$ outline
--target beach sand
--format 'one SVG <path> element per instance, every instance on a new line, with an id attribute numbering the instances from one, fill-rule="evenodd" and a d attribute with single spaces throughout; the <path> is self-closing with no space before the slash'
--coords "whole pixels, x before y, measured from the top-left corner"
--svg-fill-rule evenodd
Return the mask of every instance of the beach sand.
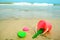
<path id="1" fill-rule="evenodd" d="M 60 19 L 43 19 L 49 21 L 52 25 L 52 29 L 50 33 L 51 34 L 46 35 L 48 36 L 43 36 L 39 35 L 37 38 L 33 39 L 32 38 L 32 37 L 35 33 L 36 31 L 36 27 L 38 26 L 36 26 L 39 20 L 42 20 L 40 19 L 35 19 L 37 18 L 30 19 L 26 19 L 23 18 L 19 19 L 10 19 L 4 20 L 0 20 L 0 40 L 56 40 L 60 40 Z M 23 29 L 23 27 L 25 27 L 26 25 L 29 29 L 28 33 L 27 31 L 27 36 L 24 38 L 20 38 L 17 36 L 17 32 Z"/>

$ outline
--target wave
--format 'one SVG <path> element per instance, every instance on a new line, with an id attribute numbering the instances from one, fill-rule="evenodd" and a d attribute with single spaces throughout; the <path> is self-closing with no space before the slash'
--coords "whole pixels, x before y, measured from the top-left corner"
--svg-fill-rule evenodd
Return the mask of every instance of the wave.
<path id="1" fill-rule="evenodd" d="M 34 3 L 22 2 L 16 2 L 18 3 L 6 4 L 0 4 L 1 5 L 16 5 L 27 6 L 53 6 L 55 4 L 43 3 Z"/>

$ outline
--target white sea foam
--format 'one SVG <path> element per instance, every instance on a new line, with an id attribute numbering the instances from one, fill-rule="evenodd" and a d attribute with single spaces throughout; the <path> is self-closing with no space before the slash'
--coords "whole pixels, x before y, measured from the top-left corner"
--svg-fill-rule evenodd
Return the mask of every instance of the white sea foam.
<path id="1" fill-rule="evenodd" d="M 28 6 L 32 5 L 32 3 L 22 2 L 18 3 L 13 3 L 13 5 L 28 5 Z"/>
<path id="2" fill-rule="evenodd" d="M 27 6 L 53 6 L 55 4 L 43 3 L 34 3 L 22 2 L 18 2 L 18 3 L 6 4 L 0 4 L 1 5 L 16 5 Z"/>
<path id="3" fill-rule="evenodd" d="M 53 6 L 53 4 L 43 3 L 34 3 L 33 6 Z"/>

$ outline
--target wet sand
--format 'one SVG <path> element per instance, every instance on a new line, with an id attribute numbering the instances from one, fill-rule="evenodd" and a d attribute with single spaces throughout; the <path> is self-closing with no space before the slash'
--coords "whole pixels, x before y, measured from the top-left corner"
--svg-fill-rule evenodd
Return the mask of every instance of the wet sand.
<path id="1" fill-rule="evenodd" d="M 45 36 L 47 37 L 39 35 L 37 38 L 33 39 L 32 38 L 32 37 L 36 31 L 36 26 L 39 20 L 40 20 L 42 19 L 37 19 L 33 18 L 35 19 L 12 19 L 4 20 L 0 20 L 0 40 L 60 40 L 60 19 L 43 19 L 49 21 L 52 25 L 52 29 L 49 35 Z M 23 29 L 24 25 L 25 26 L 29 27 L 29 31 L 27 32 L 27 36 L 24 38 L 20 38 L 17 36 L 17 32 Z"/>

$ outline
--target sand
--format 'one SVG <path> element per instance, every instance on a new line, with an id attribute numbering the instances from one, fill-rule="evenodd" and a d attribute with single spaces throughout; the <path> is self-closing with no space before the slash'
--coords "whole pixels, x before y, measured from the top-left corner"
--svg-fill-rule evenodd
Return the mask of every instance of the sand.
<path id="1" fill-rule="evenodd" d="M 50 35 L 49 33 L 46 37 L 44 36 L 39 35 L 37 38 L 33 39 L 32 38 L 32 37 L 35 33 L 36 31 L 36 27 L 38 26 L 36 26 L 39 20 L 42 20 L 40 19 L 34 19 L 36 18 L 32 19 L 24 19 L 20 18 L 22 19 L 10 19 L 4 20 L 0 20 L 0 40 L 56 40 L 60 40 L 60 19 L 43 19 L 49 21 L 52 25 L 52 29 L 50 33 Z M 25 27 L 26 25 L 29 29 L 28 33 L 27 31 L 27 36 L 24 38 L 20 38 L 17 36 L 17 32 L 23 29 L 23 27 Z"/>

